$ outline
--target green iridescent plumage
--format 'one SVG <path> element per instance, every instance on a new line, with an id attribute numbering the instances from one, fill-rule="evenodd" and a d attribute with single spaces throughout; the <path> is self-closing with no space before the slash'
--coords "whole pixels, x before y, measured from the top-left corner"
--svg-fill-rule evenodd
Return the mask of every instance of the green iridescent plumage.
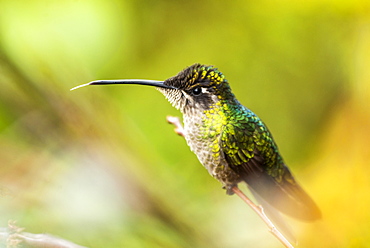
<path id="1" fill-rule="evenodd" d="M 269 130 L 256 114 L 239 103 L 232 92 L 228 82 L 220 71 L 216 68 L 199 64 L 195 64 L 180 72 L 179 74 L 164 81 L 142 80 L 132 80 L 94 81 L 86 85 L 115 84 L 135 84 L 155 86 L 169 100 L 171 104 L 182 112 L 184 123 L 183 134 L 190 148 L 197 156 L 199 160 L 212 176 L 221 182 L 228 194 L 233 194 L 232 188 L 242 181 L 246 182 L 255 197 L 263 207 L 265 211 L 274 222 L 280 222 L 280 217 L 276 213 L 276 209 L 288 215 L 304 220 L 315 220 L 321 217 L 320 211 L 316 205 L 295 180 L 287 167 Z M 278 225 L 284 229 L 284 223 Z"/>
<path id="2" fill-rule="evenodd" d="M 196 64 L 188 68 L 163 83 L 176 89 L 167 89 L 159 88 L 169 101 L 183 113 L 184 119 L 185 138 L 191 149 L 213 177 L 220 181 L 229 194 L 232 194 L 231 188 L 244 180 L 254 193 L 279 210 L 284 213 L 303 220 L 312 220 L 320 218 L 320 212 L 315 204 L 296 182 L 283 160 L 269 130 L 256 114 L 239 103 L 232 92 L 228 82 L 222 73 L 212 66 Z"/>

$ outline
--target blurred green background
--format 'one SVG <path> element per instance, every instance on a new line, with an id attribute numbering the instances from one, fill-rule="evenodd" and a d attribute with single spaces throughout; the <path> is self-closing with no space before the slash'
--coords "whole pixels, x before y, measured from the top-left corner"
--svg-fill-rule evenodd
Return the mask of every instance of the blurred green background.
<path id="1" fill-rule="evenodd" d="M 0 227 L 6 227 L 9 220 L 14 220 L 29 233 L 49 233 L 89 247 L 282 247 L 256 215 L 236 196 L 227 196 L 219 183 L 208 175 L 184 141 L 165 120 L 166 115 L 180 115 L 157 91 L 150 87 L 130 86 L 92 86 L 69 92 L 71 87 L 98 79 L 137 78 L 163 80 L 196 62 L 217 66 L 226 76 L 239 100 L 259 115 L 269 126 L 287 163 L 297 178 L 322 209 L 323 220 L 310 224 L 289 220 L 301 247 L 370 247 L 370 165 L 370 1 L 294 1 L 290 0 L 272 1 L 155 1 L 135 0 L 127 1 L 79 0 L 21 1 L 0 0 Z"/>

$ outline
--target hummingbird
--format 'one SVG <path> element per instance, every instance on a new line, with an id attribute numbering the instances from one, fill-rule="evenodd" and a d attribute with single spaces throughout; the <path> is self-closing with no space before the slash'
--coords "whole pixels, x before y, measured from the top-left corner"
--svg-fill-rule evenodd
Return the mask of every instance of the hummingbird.
<path id="1" fill-rule="evenodd" d="M 280 222 L 279 212 L 304 221 L 313 221 L 321 218 L 321 212 L 315 203 L 296 181 L 283 159 L 270 131 L 261 119 L 253 112 L 238 101 L 233 93 L 225 76 L 215 67 L 197 63 L 186 68 L 175 76 L 163 81 L 134 79 L 124 80 L 99 80 L 75 87 L 71 90 L 88 85 L 133 84 L 154 86 L 167 98 L 170 103 L 183 114 L 183 134 L 189 147 L 196 155 L 201 163 L 208 171 L 211 176 L 218 180 L 229 195 L 233 194 L 232 188 L 241 182 L 245 182 L 256 199 L 265 209 L 268 215 L 276 215 L 272 219 Z M 281 223 L 282 229 L 287 228 Z"/>

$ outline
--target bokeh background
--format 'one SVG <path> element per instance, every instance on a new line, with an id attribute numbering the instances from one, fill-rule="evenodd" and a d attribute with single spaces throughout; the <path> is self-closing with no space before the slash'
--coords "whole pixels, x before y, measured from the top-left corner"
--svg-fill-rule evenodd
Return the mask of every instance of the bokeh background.
<path id="1" fill-rule="evenodd" d="M 289 219 L 301 247 L 370 247 L 370 151 L 370 1 L 293 0 L 269 1 L 182 1 L 112 0 L 21 1 L 0 0 L 0 227 L 6 227 L 9 220 L 14 220 L 29 233 L 49 233 L 88 247 L 282 247 L 256 215 L 236 196 L 227 196 L 217 181 L 210 177 L 191 152 L 183 139 L 173 132 L 173 127 L 165 122 L 166 115 L 181 115 L 154 88 L 139 86 L 92 86 L 70 92 L 69 88 L 97 79 L 137 78 L 163 80 L 196 62 L 217 66 L 226 76 L 239 100 L 259 115 L 269 126 L 287 163 L 297 178 L 322 209 L 323 220 L 313 223 L 303 223 Z"/>

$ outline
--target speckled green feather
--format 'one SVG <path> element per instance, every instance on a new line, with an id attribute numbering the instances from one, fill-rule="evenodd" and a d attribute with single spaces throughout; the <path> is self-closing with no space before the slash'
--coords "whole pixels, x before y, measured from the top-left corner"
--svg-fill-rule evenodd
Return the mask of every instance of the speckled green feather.
<path id="1" fill-rule="evenodd" d="M 183 134 L 191 150 L 195 153 L 199 160 L 212 176 L 222 183 L 228 194 L 233 194 L 232 188 L 241 182 L 246 182 L 256 199 L 263 207 L 265 212 L 275 224 L 287 234 L 290 234 L 277 211 L 284 213 L 303 220 L 315 220 L 321 217 L 320 211 L 316 205 L 295 180 L 285 163 L 270 132 L 257 115 L 239 103 L 232 92 L 228 82 L 220 71 L 212 66 L 195 64 L 180 72 L 175 76 L 164 81 L 131 79 L 127 80 L 99 80 L 75 87 L 75 89 L 88 85 L 129 84 L 134 84 L 154 86 L 169 100 L 171 104 L 182 112 L 184 124 Z"/>
<path id="2" fill-rule="evenodd" d="M 228 194 L 232 194 L 231 188 L 242 181 L 246 182 L 253 192 L 277 209 L 284 213 L 303 220 L 312 220 L 320 218 L 320 212 L 316 205 L 297 183 L 284 162 L 270 132 L 257 115 L 239 103 L 232 92 L 228 82 L 220 71 L 214 67 L 198 64 L 194 64 L 163 83 L 176 89 L 158 88 L 167 98 L 171 103 L 183 113 L 185 137 L 189 146 L 210 174 L 222 183 Z"/>

